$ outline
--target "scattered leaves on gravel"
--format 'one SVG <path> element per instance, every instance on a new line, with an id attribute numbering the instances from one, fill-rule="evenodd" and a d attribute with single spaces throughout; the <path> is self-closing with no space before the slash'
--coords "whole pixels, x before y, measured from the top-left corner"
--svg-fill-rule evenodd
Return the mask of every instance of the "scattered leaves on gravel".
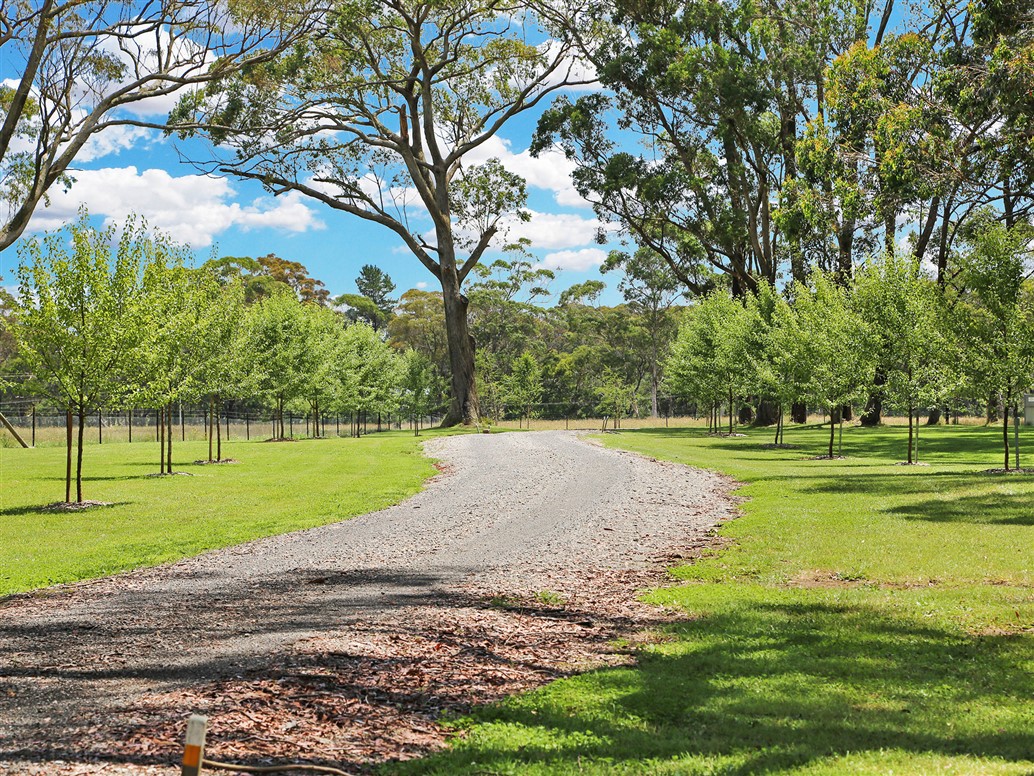
<path id="1" fill-rule="evenodd" d="M 452 733 L 441 721 L 469 712 L 473 706 L 492 702 L 590 668 L 630 663 L 636 646 L 653 640 L 643 629 L 674 619 L 674 613 L 640 603 L 636 594 L 665 580 L 661 567 L 652 570 L 554 574 L 548 587 L 564 598 L 562 606 L 543 602 L 534 590 L 464 589 L 465 603 L 403 608 L 393 616 L 350 624 L 346 630 L 297 642 L 288 652 L 272 655 L 265 666 L 206 685 L 149 696 L 120 710 L 117 720 L 85 720 L 75 740 L 47 753 L 46 770 L 35 771 L 27 763 L 0 763 L 0 772 L 69 776 L 90 773 L 125 775 L 172 774 L 181 754 L 186 717 L 192 712 L 209 715 L 208 759 L 254 765 L 289 762 L 325 764 L 364 774 L 382 762 L 415 758 L 442 747 Z M 614 642 L 620 637 L 626 646 L 618 651 Z"/>

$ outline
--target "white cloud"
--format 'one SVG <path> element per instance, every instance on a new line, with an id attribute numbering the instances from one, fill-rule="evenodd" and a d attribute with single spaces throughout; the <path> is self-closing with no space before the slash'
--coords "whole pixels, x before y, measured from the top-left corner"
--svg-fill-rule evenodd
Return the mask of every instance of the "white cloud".
<path id="1" fill-rule="evenodd" d="M 76 156 L 76 162 L 90 162 L 140 145 L 145 146 L 150 144 L 158 134 L 154 130 L 128 125 L 114 125 L 92 135 Z"/>
<path id="2" fill-rule="evenodd" d="M 232 201 L 235 193 L 226 179 L 197 175 L 173 176 L 161 169 L 139 170 L 129 167 L 79 171 L 74 174 L 76 181 L 69 191 L 52 190 L 50 207 L 38 209 L 30 225 L 31 230 L 53 229 L 74 218 L 80 204 L 85 204 L 92 215 L 104 217 L 107 221 L 122 220 L 132 212 L 144 217 L 150 226 L 168 233 L 174 239 L 198 248 L 210 245 L 216 235 L 232 227 L 246 230 L 269 228 L 292 232 L 322 229 L 324 225 L 302 195 L 293 192 L 279 197 L 262 196 L 245 205 Z"/>
<path id="3" fill-rule="evenodd" d="M 505 244 L 527 238 L 531 243 L 530 248 L 535 251 L 574 248 L 598 244 L 597 238 L 602 229 L 605 235 L 617 231 L 618 227 L 613 224 L 605 224 L 596 219 L 568 213 L 547 213 L 528 211 L 531 221 L 522 221 L 513 215 L 502 217 L 500 224 L 500 229 L 490 245 L 498 250 Z M 466 230 L 458 230 L 457 237 L 468 244 L 477 236 Z M 430 244 L 434 244 L 435 236 L 434 232 L 427 232 L 422 237 Z"/>
<path id="4" fill-rule="evenodd" d="M 556 200 L 559 205 L 578 207 L 590 207 L 588 203 L 576 191 L 572 182 L 571 175 L 575 168 L 575 163 L 564 156 L 562 152 L 555 150 L 550 150 L 534 158 L 527 149 L 514 153 L 508 140 L 494 136 L 468 154 L 465 159 L 468 163 L 479 164 L 491 158 L 498 158 L 506 169 L 523 177 L 530 187 L 552 191 Z"/>
<path id="5" fill-rule="evenodd" d="M 569 52 L 565 54 L 562 50 L 563 44 L 555 39 L 550 39 L 538 47 L 549 63 L 554 62 L 558 56 L 563 56 L 561 63 L 544 82 L 548 86 L 555 86 L 567 81 L 570 85 L 563 87 L 565 91 L 599 91 L 602 87 L 598 80 L 598 74 L 592 63 L 573 55 Z"/>
<path id="6" fill-rule="evenodd" d="M 533 249 L 564 249 L 595 244 L 597 235 L 601 229 L 610 232 L 617 228 L 613 225 L 606 225 L 594 218 L 586 218 L 576 214 L 558 213 L 543 213 L 531 211 L 531 222 L 522 222 L 516 219 L 509 219 L 506 224 L 507 230 L 506 237 L 509 242 L 524 237 L 531 241 Z"/>
<path id="7" fill-rule="evenodd" d="M 427 288 L 428 287 L 428 283 L 424 281 L 420 281 L 415 284 L 417 289 L 423 290 Z"/>
<path id="8" fill-rule="evenodd" d="M 578 250 L 567 250 L 548 253 L 536 267 L 560 270 L 584 271 L 601 265 L 607 256 L 607 252 L 598 248 L 585 248 Z"/>

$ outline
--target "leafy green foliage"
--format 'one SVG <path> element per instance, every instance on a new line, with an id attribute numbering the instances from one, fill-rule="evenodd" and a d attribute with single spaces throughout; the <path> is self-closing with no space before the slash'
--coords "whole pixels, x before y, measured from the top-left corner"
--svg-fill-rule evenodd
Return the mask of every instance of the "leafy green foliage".
<path id="1" fill-rule="evenodd" d="M 524 352 L 513 362 L 510 375 L 504 385 L 504 400 L 518 407 L 522 416 L 529 419 L 532 415 L 533 405 L 541 399 L 543 390 L 541 370 L 533 355 L 528 352 Z"/>
<path id="2" fill-rule="evenodd" d="M 1006 426 L 1010 407 L 1019 395 L 1034 383 L 1034 296 L 1026 281 L 1025 261 L 1029 254 L 1030 229 L 1018 227 L 1010 228 L 995 222 L 985 222 L 973 233 L 971 249 L 961 258 L 961 280 L 970 293 L 957 305 L 955 318 L 966 353 L 964 368 L 970 383 L 979 396 L 995 396 L 1002 404 Z M 1008 435 L 1003 425 L 1004 464 L 1006 469 L 1010 468 Z"/>
<path id="3" fill-rule="evenodd" d="M 141 281 L 144 266 L 150 259 L 166 259 L 168 243 L 148 239 L 141 224 L 130 221 L 118 235 L 114 226 L 99 231 L 91 227 L 84 209 L 76 222 L 41 239 L 32 238 L 23 243 L 18 274 L 19 287 L 9 322 L 24 363 L 34 375 L 34 388 L 68 411 L 67 459 L 65 501 L 71 501 L 71 414 L 80 418 L 76 468 L 76 502 L 82 502 L 83 418 L 86 413 L 103 406 L 118 406 L 131 389 L 132 382 L 128 379 L 141 356 L 144 339 L 143 297 Z M 117 246 L 112 256 L 111 243 L 117 239 Z"/>

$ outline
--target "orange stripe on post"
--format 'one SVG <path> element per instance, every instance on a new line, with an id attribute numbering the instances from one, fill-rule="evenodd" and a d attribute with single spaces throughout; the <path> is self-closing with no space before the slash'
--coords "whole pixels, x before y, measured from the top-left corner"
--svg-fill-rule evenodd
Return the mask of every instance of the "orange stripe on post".
<path id="1" fill-rule="evenodd" d="M 186 745 L 184 753 L 182 763 L 184 766 L 198 768 L 201 762 L 201 747 L 192 745 Z"/>
<path id="2" fill-rule="evenodd" d="M 207 716 L 195 714 L 189 718 L 188 723 L 181 769 L 181 776 L 201 776 L 201 772 L 207 725 Z"/>

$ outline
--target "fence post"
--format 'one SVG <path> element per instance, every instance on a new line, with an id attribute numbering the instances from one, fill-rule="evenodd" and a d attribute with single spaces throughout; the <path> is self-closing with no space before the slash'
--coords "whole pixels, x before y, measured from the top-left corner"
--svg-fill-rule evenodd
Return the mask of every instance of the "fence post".
<path id="1" fill-rule="evenodd" d="M 102 413 L 100 409 L 97 414 L 98 420 L 98 441 L 101 445 L 103 442 L 102 425 L 103 427 L 102 418 Z"/>
<path id="2" fill-rule="evenodd" d="M 181 442 L 185 440 L 185 417 L 183 409 L 183 404 L 181 400 L 179 403 L 179 415 L 181 430 Z"/>
<path id="3" fill-rule="evenodd" d="M 34 403 L 32 406 L 32 447 L 35 447 L 36 443 L 36 406 Z"/>
<path id="4" fill-rule="evenodd" d="M 247 441 L 250 441 L 250 414 L 247 410 L 245 413 L 246 431 L 246 437 Z"/>
<path id="5" fill-rule="evenodd" d="M 181 776 L 201 776 L 208 719 L 205 715 L 192 714 L 188 721 L 184 750 L 181 767 Z"/>
<path id="6" fill-rule="evenodd" d="M 293 413 L 289 413 L 289 432 L 290 438 L 294 439 L 293 424 Z"/>

